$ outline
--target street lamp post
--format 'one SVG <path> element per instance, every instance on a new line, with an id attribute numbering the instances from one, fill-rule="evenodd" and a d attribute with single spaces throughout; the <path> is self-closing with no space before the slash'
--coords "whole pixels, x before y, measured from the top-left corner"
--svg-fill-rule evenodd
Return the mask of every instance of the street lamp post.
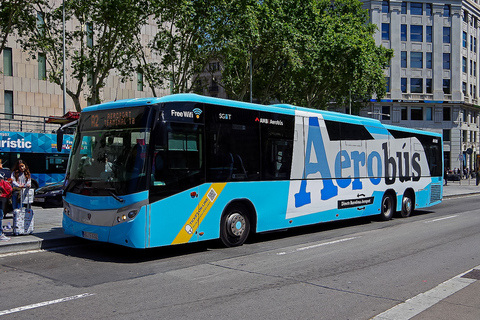
<path id="1" fill-rule="evenodd" d="M 66 1 L 62 0 L 62 7 L 63 13 L 62 11 L 63 29 L 63 113 L 65 116 L 66 112 L 66 80 L 65 73 L 66 75 L 65 66 L 65 57 L 66 53 L 65 44 L 65 2 Z"/>

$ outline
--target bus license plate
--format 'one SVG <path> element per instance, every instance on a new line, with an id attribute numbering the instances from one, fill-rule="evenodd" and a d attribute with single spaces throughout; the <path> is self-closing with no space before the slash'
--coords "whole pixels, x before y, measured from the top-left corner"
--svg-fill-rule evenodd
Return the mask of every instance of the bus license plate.
<path id="1" fill-rule="evenodd" d="M 98 240 L 98 235 L 97 233 L 93 233 L 84 231 L 82 232 L 83 234 L 83 238 L 89 239 L 92 240 Z"/>

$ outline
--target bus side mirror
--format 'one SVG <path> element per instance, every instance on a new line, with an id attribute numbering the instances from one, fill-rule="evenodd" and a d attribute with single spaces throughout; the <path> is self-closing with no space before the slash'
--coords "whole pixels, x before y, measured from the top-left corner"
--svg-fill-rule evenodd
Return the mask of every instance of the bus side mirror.
<path id="1" fill-rule="evenodd" d="M 62 151 L 63 137 L 64 134 L 63 129 L 61 129 L 61 128 L 57 130 L 57 151 L 60 152 Z"/>

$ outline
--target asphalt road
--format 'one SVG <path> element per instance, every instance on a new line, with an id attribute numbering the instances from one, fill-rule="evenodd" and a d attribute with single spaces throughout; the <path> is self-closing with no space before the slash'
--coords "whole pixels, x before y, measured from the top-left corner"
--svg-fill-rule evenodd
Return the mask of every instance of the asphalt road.
<path id="1" fill-rule="evenodd" d="M 0 255 L 0 318 L 5 319 L 111 319 L 368 319 L 467 270 L 480 265 L 480 210 L 478 206 L 480 195 L 448 200 L 428 211 L 419 211 L 409 218 L 382 222 L 369 219 L 359 219 L 255 236 L 242 247 L 225 249 L 215 242 L 138 251 L 113 245 L 94 243 L 88 245 L 52 250 Z"/>

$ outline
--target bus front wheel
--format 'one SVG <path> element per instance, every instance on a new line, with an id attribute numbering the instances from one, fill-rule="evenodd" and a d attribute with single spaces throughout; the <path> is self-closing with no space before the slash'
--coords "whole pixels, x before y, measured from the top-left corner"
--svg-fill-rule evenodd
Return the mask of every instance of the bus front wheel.
<path id="1" fill-rule="evenodd" d="M 234 206 L 230 207 L 222 217 L 221 219 L 220 232 L 220 238 L 223 243 L 226 247 L 230 247 L 241 246 L 246 240 L 250 231 L 250 223 L 249 218 L 247 214 L 247 209 L 239 204 Z"/>
<path id="2" fill-rule="evenodd" d="M 390 220 L 393 216 L 394 212 L 394 200 L 392 195 L 388 193 L 385 193 L 382 199 L 381 206 L 380 220 L 386 221 Z"/>

